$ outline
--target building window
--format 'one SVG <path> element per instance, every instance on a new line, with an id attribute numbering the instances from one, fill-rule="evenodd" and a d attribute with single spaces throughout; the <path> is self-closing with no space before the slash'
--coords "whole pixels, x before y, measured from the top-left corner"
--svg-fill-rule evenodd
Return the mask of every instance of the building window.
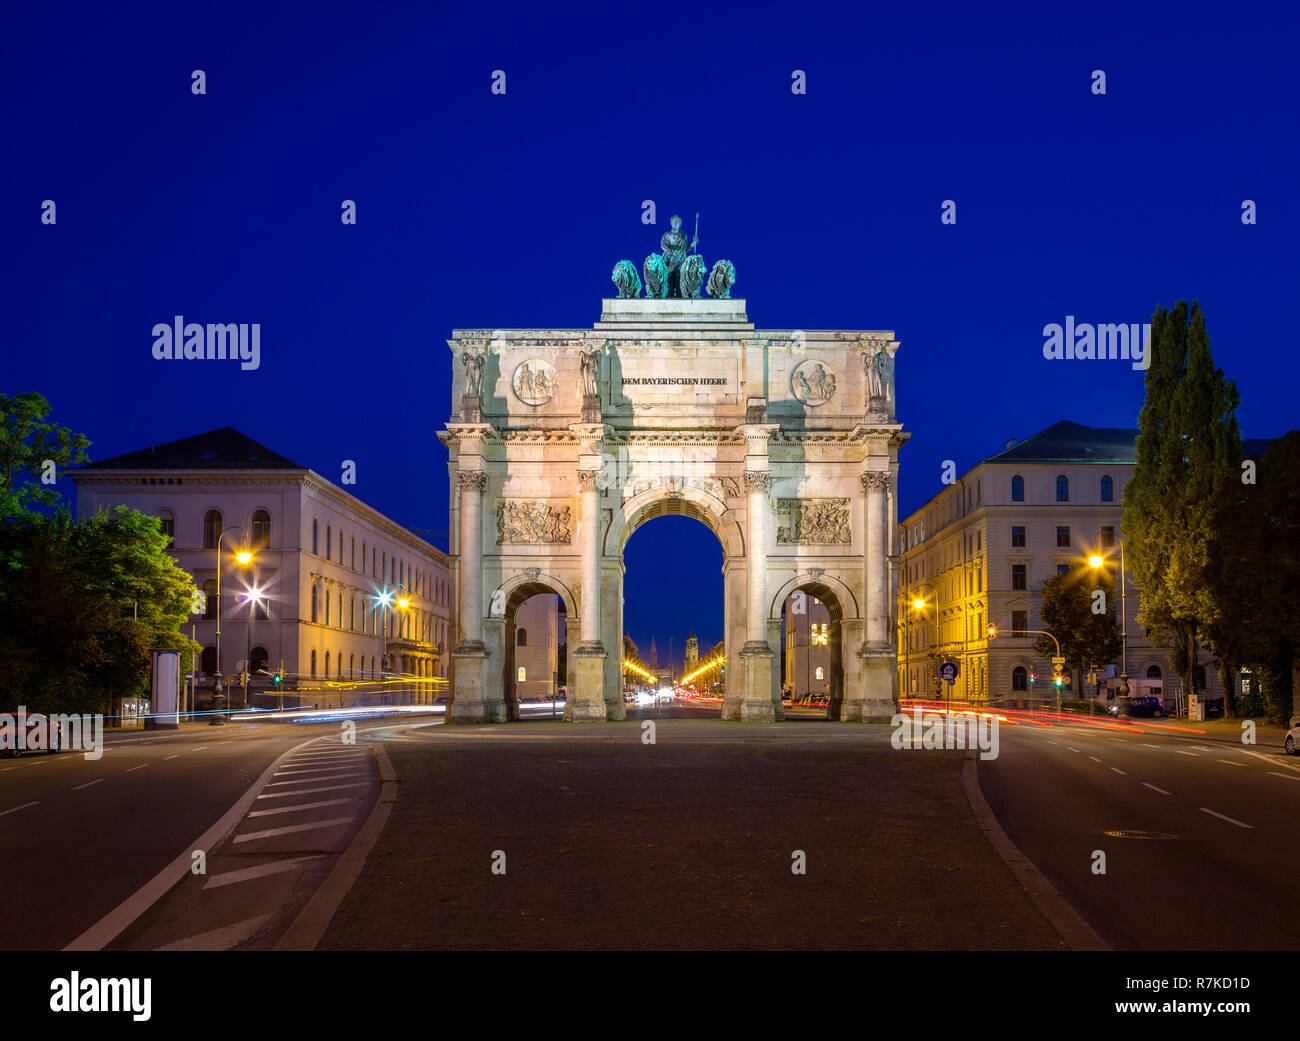
<path id="1" fill-rule="evenodd" d="M 1100 548 L 1113 548 L 1115 544 L 1115 530 L 1113 526 L 1103 526 L 1100 530 Z"/>
<path id="2" fill-rule="evenodd" d="M 1070 570 L 1070 566 L 1067 564 L 1058 564 L 1056 567 L 1057 575 L 1063 575 L 1068 574 Z"/>
<path id="3" fill-rule="evenodd" d="M 324 624 L 328 627 L 331 623 L 331 600 L 326 589 L 324 596 Z M 325 673 L 328 677 L 328 666 Z"/>
<path id="4" fill-rule="evenodd" d="M 521 627 L 517 629 L 517 646 L 523 647 L 527 645 L 527 632 L 526 628 Z"/>
<path id="5" fill-rule="evenodd" d="M 1012 565 L 1012 590 L 1027 590 L 1027 565 L 1023 564 Z"/>
<path id="6" fill-rule="evenodd" d="M 332 559 L 332 525 L 327 525 L 326 547 L 325 554 L 326 559 Z"/>
<path id="7" fill-rule="evenodd" d="M 1011 484 L 1011 501 L 1016 502 L 1021 502 L 1025 501 L 1024 480 L 1022 476 L 1017 474 L 1012 477 Z"/>
<path id="8" fill-rule="evenodd" d="M 1025 526 L 1013 526 L 1011 529 L 1011 546 L 1014 548 L 1022 548 L 1026 546 L 1026 530 Z"/>
<path id="9" fill-rule="evenodd" d="M 1027 612 L 1023 611 L 1012 611 L 1011 638 L 1025 637 L 1027 628 Z"/>
<path id="10" fill-rule="evenodd" d="M 312 525 L 312 552 L 314 555 L 318 555 L 318 521 L 313 518 Z"/>
<path id="11" fill-rule="evenodd" d="M 355 678 L 355 654 L 349 654 L 349 678 Z"/>
<path id="12" fill-rule="evenodd" d="M 1059 475 L 1056 479 L 1056 493 L 1055 498 L 1057 502 L 1069 502 L 1069 479 L 1064 475 Z"/>
<path id="13" fill-rule="evenodd" d="M 343 625 L 343 601 L 341 590 L 338 594 L 338 605 L 337 624 L 341 629 Z"/>
<path id="14" fill-rule="evenodd" d="M 222 517 L 219 511 L 211 510 L 205 514 L 203 524 L 203 542 L 204 548 L 216 549 L 222 532 Z"/>
<path id="15" fill-rule="evenodd" d="M 252 519 L 252 543 L 254 547 L 264 548 L 270 545 L 270 517 L 268 511 L 260 510 L 254 513 Z"/>
<path id="16" fill-rule="evenodd" d="M 215 673 L 217 668 L 217 661 L 216 650 L 214 646 L 209 646 L 202 649 L 200 661 L 200 672 L 205 675 L 210 675 Z"/>
<path id="17" fill-rule="evenodd" d="M 349 602 L 349 629 L 355 631 L 356 627 L 356 610 L 355 612 L 356 603 L 355 596 L 351 596 Z"/>
<path id="18" fill-rule="evenodd" d="M 350 544 L 350 568 L 355 571 L 356 567 L 356 552 L 355 537 L 352 537 Z"/>
<path id="19" fill-rule="evenodd" d="M 315 678 L 317 674 L 317 653 L 315 649 L 312 648 L 310 660 L 310 674 L 312 678 Z"/>
<path id="20" fill-rule="evenodd" d="M 175 532 L 175 521 L 174 514 L 169 510 L 163 509 L 160 513 L 159 517 L 160 521 L 160 529 L 162 534 L 174 540 Z"/>
<path id="21" fill-rule="evenodd" d="M 1058 547 L 1065 548 L 1071 546 L 1070 535 L 1070 530 L 1069 526 L 1057 526 L 1056 533 Z"/>
<path id="22" fill-rule="evenodd" d="M 311 592 L 311 621 L 314 623 L 318 621 L 319 601 L 319 588 L 318 583 L 313 582 Z"/>
<path id="23" fill-rule="evenodd" d="M 267 650 L 263 647 L 259 646 L 255 646 L 250 650 L 249 665 L 249 670 L 251 674 L 256 675 L 266 671 L 269 658 Z"/>
<path id="24" fill-rule="evenodd" d="M 818 666 L 815 671 L 815 677 L 818 681 L 824 679 L 824 671 L 822 666 Z"/>
<path id="25" fill-rule="evenodd" d="M 1012 687 L 1013 691 L 1028 691 L 1028 674 L 1026 669 L 1022 666 L 1017 666 L 1013 669 L 1012 676 Z"/>
<path id="26" fill-rule="evenodd" d="M 203 617 L 206 620 L 211 620 L 217 617 L 218 604 L 215 580 L 209 580 L 204 583 L 203 589 L 205 596 L 205 609 Z"/>
<path id="27" fill-rule="evenodd" d="M 525 682 L 527 678 L 526 668 L 523 666 L 519 666 L 517 672 L 517 678 L 518 682 Z"/>
<path id="28" fill-rule="evenodd" d="M 1154 665 L 1149 666 L 1146 672 L 1147 679 L 1162 679 L 1162 671 L 1159 665 Z"/>
<path id="29" fill-rule="evenodd" d="M 324 678 L 328 679 L 329 675 L 331 656 L 329 651 L 326 651 L 324 657 Z"/>
<path id="30" fill-rule="evenodd" d="M 1105 475 L 1101 478 L 1100 487 L 1100 500 L 1103 502 L 1112 502 L 1114 498 L 1113 493 L 1113 481 L 1110 475 Z"/>
<path id="31" fill-rule="evenodd" d="M 1197 666 L 1195 670 L 1194 678 L 1196 689 L 1204 694 L 1207 690 L 1207 680 L 1205 666 Z"/>
<path id="32" fill-rule="evenodd" d="M 253 601 L 252 608 L 252 615 L 254 619 L 260 619 L 264 620 L 269 618 L 268 603 L 265 597 L 259 597 Z"/>

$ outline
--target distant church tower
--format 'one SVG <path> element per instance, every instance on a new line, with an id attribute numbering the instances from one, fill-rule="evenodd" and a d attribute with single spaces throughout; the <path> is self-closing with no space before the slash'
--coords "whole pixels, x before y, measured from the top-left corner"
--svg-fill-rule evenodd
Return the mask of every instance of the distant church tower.
<path id="1" fill-rule="evenodd" d="M 685 660 L 684 666 L 686 674 L 694 671 L 698 666 L 698 640 L 695 632 L 691 631 L 688 636 L 686 643 Z"/>
<path id="2" fill-rule="evenodd" d="M 649 665 L 652 670 L 658 666 L 657 658 L 657 651 L 654 637 L 652 636 L 649 654 L 650 660 Z"/>

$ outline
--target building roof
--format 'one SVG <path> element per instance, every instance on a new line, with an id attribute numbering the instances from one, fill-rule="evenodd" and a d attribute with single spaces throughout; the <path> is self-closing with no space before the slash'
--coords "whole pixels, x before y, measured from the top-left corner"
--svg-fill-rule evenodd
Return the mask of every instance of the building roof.
<path id="1" fill-rule="evenodd" d="M 1061 421 L 985 459 L 986 463 L 1024 462 L 1029 463 L 1122 463 L 1133 464 L 1137 461 L 1135 445 L 1138 432 L 1137 428 L 1093 428 L 1069 421 Z"/>
<path id="2" fill-rule="evenodd" d="M 231 427 L 226 427 L 87 464 L 79 469 L 154 469 L 159 467 L 194 469 L 302 470 L 308 469 L 274 452 Z"/>

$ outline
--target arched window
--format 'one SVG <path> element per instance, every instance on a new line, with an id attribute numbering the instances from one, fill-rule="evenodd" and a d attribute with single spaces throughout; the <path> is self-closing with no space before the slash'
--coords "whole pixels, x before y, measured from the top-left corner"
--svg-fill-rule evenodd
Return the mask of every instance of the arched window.
<path id="1" fill-rule="evenodd" d="M 338 605 L 337 624 L 341 629 L 343 626 L 343 599 L 341 590 L 338 594 Z"/>
<path id="2" fill-rule="evenodd" d="M 815 671 L 815 677 L 818 681 L 824 679 L 824 671 L 822 666 L 818 666 Z"/>
<path id="3" fill-rule="evenodd" d="M 200 659 L 200 672 L 206 675 L 215 674 L 217 667 L 216 647 L 210 646 L 203 648 Z"/>
<path id="4" fill-rule="evenodd" d="M 332 554 L 332 525 L 327 525 L 326 547 L 325 554 L 326 559 L 330 559 Z"/>
<path id="5" fill-rule="evenodd" d="M 204 582 L 203 590 L 205 595 L 205 609 L 203 617 L 206 620 L 211 620 L 217 617 L 218 604 L 215 580 L 209 580 Z"/>
<path id="6" fill-rule="evenodd" d="M 1012 476 L 1011 485 L 1011 501 L 1016 502 L 1023 502 L 1025 499 L 1024 486 L 1024 477 L 1018 474 Z"/>
<path id="7" fill-rule="evenodd" d="M 355 678 L 355 654 L 349 654 L 349 678 Z"/>
<path id="8" fill-rule="evenodd" d="M 1013 669 L 1012 676 L 1012 689 L 1015 691 L 1028 691 L 1028 674 L 1026 669 L 1022 666 L 1017 666 Z"/>
<path id="9" fill-rule="evenodd" d="M 1101 479 L 1100 484 L 1100 501 L 1105 502 L 1112 502 L 1114 498 L 1112 477 L 1108 475 L 1104 475 Z"/>
<path id="10" fill-rule="evenodd" d="M 203 542 L 204 548 L 216 548 L 222 532 L 222 514 L 215 509 L 205 512 L 203 524 Z"/>
<path id="11" fill-rule="evenodd" d="M 167 509 L 162 509 L 159 514 L 161 533 L 174 540 L 175 532 L 175 518 L 173 512 Z"/>
<path id="12" fill-rule="evenodd" d="M 343 655 L 341 651 L 339 651 L 336 658 L 337 664 L 337 675 L 339 679 L 343 679 Z"/>
<path id="13" fill-rule="evenodd" d="M 270 514 L 264 510 L 258 510 L 253 514 L 251 526 L 252 530 L 252 543 L 255 548 L 262 548 L 269 546 L 270 540 Z"/>
<path id="14" fill-rule="evenodd" d="M 315 678 L 317 674 L 317 653 L 315 649 L 312 649 L 310 659 L 310 674 L 312 678 Z"/>
<path id="15" fill-rule="evenodd" d="M 318 543 L 318 538 L 319 532 L 318 521 L 314 518 L 312 522 L 312 553 L 318 555 L 319 550 Z"/>
<path id="16" fill-rule="evenodd" d="M 1146 672 L 1146 677 L 1149 679 L 1162 679 L 1162 671 L 1159 665 L 1154 665 L 1149 666 Z"/>
<path id="17" fill-rule="evenodd" d="M 249 656 L 250 664 L 250 673 L 257 675 L 260 670 L 266 670 L 269 659 L 269 655 L 265 647 L 256 646 L 251 649 Z"/>
<path id="18" fill-rule="evenodd" d="M 525 682 L 527 678 L 526 668 L 523 666 L 519 666 L 517 672 L 517 678 L 518 682 Z"/>
<path id="19" fill-rule="evenodd" d="M 523 627 L 517 628 L 517 646 L 523 647 L 527 645 L 527 630 Z"/>
<path id="20" fill-rule="evenodd" d="M 319 583 L 313 582 L 311 590 L 311 612 L 310 616 L 313 623 L 318 621 L 319 611 Z"/>
<path id="21" fill-rule="evenodd" d="M 329 679 L 331 655 L 329 651 L 326 651 L 324 657 L 324 678 Z"/>
<path id="22" fill-rule="evenodd" d="M 1069 479 L 1064 475 L 1057 475 L 1055 487 L 1056 491 L 1055 498 L 1057 502 L 1069 502 Z"/>

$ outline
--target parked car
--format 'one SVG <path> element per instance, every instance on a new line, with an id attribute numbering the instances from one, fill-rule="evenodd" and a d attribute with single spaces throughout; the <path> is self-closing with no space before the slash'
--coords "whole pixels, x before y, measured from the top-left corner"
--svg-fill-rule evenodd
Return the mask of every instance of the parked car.
<path id="1" fill-rule="evenodd" d="M 64 737 L 61 724 L 41 714 L 29 714 L 0 727 L 0 756 L 15 757 L 21 756 L 24 751 L 31 750 L 34 744 L 43 745 L 48 755 L 64 750 Z M 25 740 L 19 740 L 19 725 L 25 728 Z"/>
<path id="2" fill-rule="evenodd" d="M 1300 738 L 1300 726 L 1289 729 L 1284 741 L 1284 750 L 1287 755 L 1297 755 L 1297 739 Z"/>

